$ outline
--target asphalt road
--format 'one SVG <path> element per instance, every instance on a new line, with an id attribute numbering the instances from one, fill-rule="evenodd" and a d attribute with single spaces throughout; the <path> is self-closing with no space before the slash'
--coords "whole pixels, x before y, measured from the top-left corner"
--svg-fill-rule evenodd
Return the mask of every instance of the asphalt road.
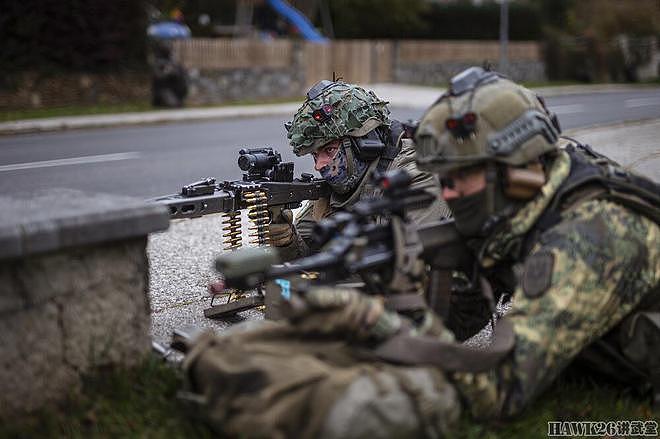
<path id="1" fill-rule="evenodd" d="M 311 160 L 307 158 L 298 158 L 288 151 L 283 124 L 289 118 L 282 116 L 256 118 L 230 119 L 208 122 L 187 122 L 159 125 L 17 135 L 0 137 L 0 193 L 21 197 L 42 189 L 60 187 L 124 194 L 147 198 L 178 191 L 182 185 L 210 175 L 226 180 L 240 178 L 241 173 L 236 164 L 237 151 L 244 147 L 270 146 L 282 152 L 283 160 L 293 160 L 296 164 L 296 174 L 312 171 Z M 546 102 L 558 115 L 564 129 L 660 117 L 660 89 L 549 97 Z M 393 108 L 393 116 L 401 120 L 418 119 L 423 110 Z"/>

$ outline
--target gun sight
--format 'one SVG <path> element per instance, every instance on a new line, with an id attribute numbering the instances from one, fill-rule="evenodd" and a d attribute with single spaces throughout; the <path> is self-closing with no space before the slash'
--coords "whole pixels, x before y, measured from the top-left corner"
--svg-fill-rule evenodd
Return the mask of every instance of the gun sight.
<path id="1" fill-rule="evenodd" d="M 253 181 L 266 179 L 272 181 L 288 182 L 293 181 L 293 168 L 294 166 L 292 162 L 282 163 L 281 155 L 269 147 L 263 148 L 241 149 L 239 152 L 238 165 L 240 169 L 247 172 L 243 176 L 243 181 Z"/>

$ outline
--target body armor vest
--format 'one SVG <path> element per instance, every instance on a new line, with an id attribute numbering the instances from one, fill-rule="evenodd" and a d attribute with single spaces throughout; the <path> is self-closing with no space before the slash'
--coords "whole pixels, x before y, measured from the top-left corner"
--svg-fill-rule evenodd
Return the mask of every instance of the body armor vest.
<path id="1" fill-rule="evenodd" d="M 571 160 L 571 169 L 569 175 L 559 188 L 551 204 L 541 216 L 533 231 L 545 231 L 559 222 L 561 218 L 561 211 L 578 202 L 586 199 L 597 198 L 611 200 L 645 216 L 660 225 L 660 185 L 646 178 L 630 172 L 612 160 L 598 153 L 587 145 L 576 143 L 567 146 L 565 150 L 569 155 Z M 525 246 L 527 253 L 530 249 Z"/>

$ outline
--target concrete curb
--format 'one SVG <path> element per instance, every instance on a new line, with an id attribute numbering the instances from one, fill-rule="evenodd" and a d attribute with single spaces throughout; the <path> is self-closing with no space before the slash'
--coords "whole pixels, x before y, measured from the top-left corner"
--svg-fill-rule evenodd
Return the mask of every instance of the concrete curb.
<path id="1" fill-rule="evenodd" d="M 268 116 L 272 115 L 293 114 L 299 107 L 299 103 L 291 103 L 287 104 L 271 104 L 238 106 L 214 108 L 170 110 L 89 116 L 72 116 L 55 118 L 33 119 L 0 123 L 0 134 L 15 134 L 90 128 L 151 124 L 184 121 L 225 119 L 234 118 Z"/>
<path id="2" fill-rule="evenodd" d="M 151 124 L 183 121 L 206 120 L 283 115 L 292 116 L 301 104 L 296 102 L 294 103 L 233 106 L 214 108 L 199 108 L 102 115 L 57 117 L 59 118 L 31 119 L 0 123 L 0 135 L 5 135 L 75 129 Z M 365 86 L 382 98 L 389 101 L 392 106 L 419 109 L 426 109 L 444 92 L 444 88 L 385 83 Z M 543 96 L 556 96 L 574 94 L 620 92 L 649 88 L 643 85 L 609 84 L 608 85 L 547 87 L 533 89 Z"/>

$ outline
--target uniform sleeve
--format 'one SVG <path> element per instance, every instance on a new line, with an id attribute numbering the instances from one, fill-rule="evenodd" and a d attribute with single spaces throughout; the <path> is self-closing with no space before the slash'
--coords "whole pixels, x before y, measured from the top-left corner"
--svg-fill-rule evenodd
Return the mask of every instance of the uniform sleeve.
<path id="1" fill-rule="evenodd" d="M 437 178 L 432 174 L 420 171 L 416 166 L 414 143 L 409 139 L 404 139 L 402 148 L 400 152 L 391 164 L 390 169 L 400 168 L 405 170 L 411 175 L 412 179 L 411 188 L 419 189 L 423 189 L 433 195 L 435 200 L 430 206 L 424 209 L 418 209 L 410 212 L 410 216 L 413 221 L 418 224 L 422 224 L 439 220 L 443 218 L 447 218 L 451 217 L 451 212 L 447 205 L 441 196 L 441 189 Z"/>
<path id="2" fill-rule="evenodd" d="M 277 247 L 278 254 L 282 262 L 287 262 L 304 257 L 309 256 L 312 252 L 310 246 L 312 243 L 312 232 L 313 228 L 316 223 L 313 218 L 312 214 L 315 201 L 307 201 L 296 214 L 294 220 L 294 231 L 295 235 L 293 241 L 288 246 Z"/>
<path id="3" fill-rule="evenodd" d="M 481 374 L 454 374 L 455 383 L 474 415 L 480 418 L 504 417 L 517 414 L 550 385 L 560 372 L 586 347 L 616 325 L 639 304 L 642 299 L 658 287 L 660 276 L 660 231 L 657 224 L 616 204 L 600 200 L 594 200 L 584 203 L 565 215 L 560 224 L 544 233 L 525 261 L 524 270 L 515 293 L 509 318 L 513 324 L 516 338 L 514 350 L 496 370 Z"/>

